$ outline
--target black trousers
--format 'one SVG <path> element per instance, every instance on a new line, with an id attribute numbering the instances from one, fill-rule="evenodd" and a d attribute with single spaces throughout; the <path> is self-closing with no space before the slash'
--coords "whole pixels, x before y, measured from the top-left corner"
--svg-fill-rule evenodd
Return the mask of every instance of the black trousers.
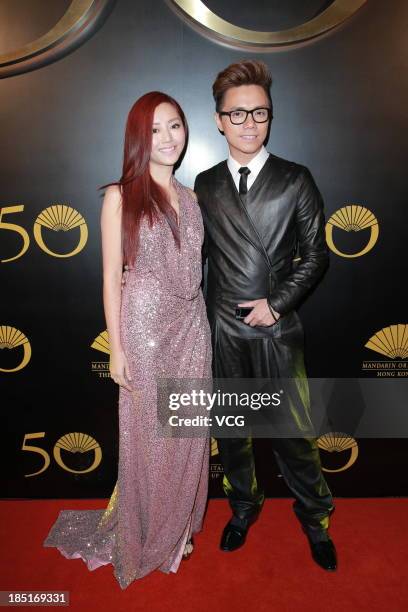
<path id="1" fill-rule="evenodd" d="M 218 324 L 213 338 L 213 373 L 215 378 L 302 378 L 307 386 L 303 354 L 303 340 L 296 343 L 288 342 L 284 335 L 276 338 L 244 338 L 229 334 Z M 296 437 L 288 438 L 272 437 L 273 452 L 282 475 L 295 500 L 293 507 L 295 513 L 302 524 L 311 535 L 328 528 L 329 516 L 334 509 L 332 496 L 322 472 L 318 445 L 315 437 Z M 224 490 L 229 499 L 234 516 L 240 519 L 252 519 L 260 510 L 265 496 L 257 483 L 252 442 L 252 438 L 218 438 L 217 442 L 221 460 L 224 470 Z M 301 393 L 296 403 L 291 405 L 292 415 L 295 423 L 310 422 L 310 407 L 307 393 Z"/>

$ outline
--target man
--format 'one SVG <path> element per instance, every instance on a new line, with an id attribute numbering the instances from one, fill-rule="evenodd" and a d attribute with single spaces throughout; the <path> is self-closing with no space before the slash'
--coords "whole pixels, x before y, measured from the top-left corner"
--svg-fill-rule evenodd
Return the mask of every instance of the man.
<path id="1" fill-rule="evenodd" d="M 303 329 L 295 309 L 328 267 L 328 251 L 325 243 L 323 205 L 320 194 L 307 168 L 268 153 L 265 148 L 272 118 L 271 76 L 264 62 L 248 60 L 229 66 L 218 75 L 212 87 L 216 105 L 215 120 L 229 147 L 229 159 L 198 175 L 194 186 L 202 212 L 206 234 L 204 257 L 208 257 L 207 306 L 213 341 L 213 373 L 215 378 L 269 378 L 306 379 L 303 357 Z M 326 570 L 336 570 L 336 550 L 328 534 L 329 516 L 334 509 L 332 496 L 322 473 L 316 437 L 302 437 L 302 425 L 311 421 L 308 394 L 302 393 L 300 401 L 290 404 L 292 422 L 300 424 L 297 437 L 273 437 L 273 450 L 281 472 L 295 499 L 294 510 L 308 538 L 313 559 Z M 218 446 L 224 470 L 224 489 L 229 499 L 233 515 L 223 531 L 220 547 L 225 551 L 234 551 L 244 544 L 248 530 L 259 514 L 265 496 L 257 484 L 251 438 L 218 438 Z M 236 307 L 253 308 L 242 321 L 236 318 Z M 302 261 L 295 267 L 293 261 L 297 248 Z"/>

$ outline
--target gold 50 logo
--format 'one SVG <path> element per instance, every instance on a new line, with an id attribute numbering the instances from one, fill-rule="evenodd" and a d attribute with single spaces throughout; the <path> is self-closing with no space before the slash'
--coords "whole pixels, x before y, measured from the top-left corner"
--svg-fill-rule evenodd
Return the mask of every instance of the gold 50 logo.
<path id="1" fill-rule="evenodd" d="M 79 253 L 84 247 L 88 238 L 88 229 L 84 218 L 78 211 L 68 205 L 56 204 L 45 209 L 39 214 L 34 223 L 33 230 L 34 237 L 39 247 L 46 253 L 54 257 L 63 258 L 71 257 Z M 58 253 L 51 250 L 45 243 L 43 233 L 43 228 L 47 228 L 55 232 L 62 231 L 66 232 L 79 227 L 79 241 L 75 248 L 69 253 Z M 1 263 L 11 262 L 23 256 L 29 247 L 30 241 L 29 234 L 25 228 L 17 224 L 4 221 L 5 216 L 11 214 L 19 213 L 24 211 L 24 205 L 11 206 L 0 208 L 0 230 L 10 231 L 18 234 L 22 240 L 22 245 L 20 251 L 15 255 L 7 259 L 1 260 Z"/>
<path id="2" fill-rule="evenodd" d="M 102 459 L 102 451 L 100 445 L 94 438 L 87 434 L 79 432 L 74 432 L 63 435 L 55 444 L 53 448 L 53 456 L 58 465 L 66 471 L 77 474 L 83 474 L 88 473 L 96 469 L 99 465 Z M 29 474 L 25 474 L 25 477 L 37 476 L 47 470 L 51 462 L 50 454 L 41 447 L 27 444 L 27 441 L 46 437 L 44 432 L 30 433 L 25 434 L 21 450 L 28 452 L 35 453 L 43 458 L 43 464 L 41 468 L 35 472 Z M 85 469 L 74 469 L 66 465 L 61 454 L 62 450 L 75 454 L 76 453 L 84 454 L 93 451 L 93 463 Z"/>
<path id="3" fill-rule="evenodd" d="M 379 227 L 378 222 L 375 216 L 371 211 L 364 207 L 359 205 L 348 205 L 335 212 L 329 219 L 326 225 L 326 242 L 330 249 L 336 254 L 345 258 L 354 258 L 362 256 L 368 253 L 374 246 L 378 240 L 379 232 Z M 370 229 L 370 237 L 365 247 L 357 253 L 349 254 L 340 251 L 335 244 L 333 238 L 333 232 L 334 228 L 338 228 L 347 232 L 358 232 L 365 229 Z"/>
<path id="4" fill-rule="evenodd" d="M 239 27 L 219 17 L 200 0 L 167 0 L 168 4 L 190 25 L 205 36 L 229 46 L 241 48 L 269 51 L 280 48 L 309 41 L 334 29 L 355 13 L 365 4 L 366 0 L 335 0 L 323 11 L 312 19 L 298 26 L 284 30 L 272 32 L 260 31 Z"/>

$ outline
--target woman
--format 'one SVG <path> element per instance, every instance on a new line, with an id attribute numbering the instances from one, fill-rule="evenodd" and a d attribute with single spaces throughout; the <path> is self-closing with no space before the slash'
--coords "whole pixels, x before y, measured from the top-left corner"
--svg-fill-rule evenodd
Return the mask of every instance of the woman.
<path id="1" fill-rule="evenodd" d="M 175 437 L 159 437 L 157 433 L 157 378 L 211 379 L 211 355 L 210 332 L 201 291 L 201 247 L 203 239 L 203 224 L 194 192 L 180 184 L 173 176 L 173 169 L 186 147 L 187 125 L 182 109 L 174 99 L 160 92 L 150 92 L 139 99 L 132 108 L 127 119 L 122 178 L 107 187 L 101 214 L 105 314 L 110 342 L 110 370 L 113 380 L 119 384 L 119 461 L 117 482 L 106 510 L 61 511 L 43 546 L 55 546 L 68 558 L 82 558 L 91 570 L 111 562 L 121 589 L 157 568 L 165 572 L 176 572 L 183 557 L 192 553 L 191 535 L 201 529 L 207 494 L 209 449 L 207 436 L 185 438 Z"/>

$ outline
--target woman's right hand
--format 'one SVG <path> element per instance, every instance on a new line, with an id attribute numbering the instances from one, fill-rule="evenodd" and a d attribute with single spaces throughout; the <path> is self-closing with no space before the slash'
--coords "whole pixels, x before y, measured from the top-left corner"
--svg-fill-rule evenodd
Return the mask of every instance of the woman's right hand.
<path id="1" fill-rule="evenodd" d="M 110 375 L 113 380 L 119 385 L 124 387 L 130 391 L 132 391 L 128 381 L 132 380 L 129 366 L 126 355 L 122 349 L 118 351 L 111 351 L 109 367 L 110 369 Z"/>

